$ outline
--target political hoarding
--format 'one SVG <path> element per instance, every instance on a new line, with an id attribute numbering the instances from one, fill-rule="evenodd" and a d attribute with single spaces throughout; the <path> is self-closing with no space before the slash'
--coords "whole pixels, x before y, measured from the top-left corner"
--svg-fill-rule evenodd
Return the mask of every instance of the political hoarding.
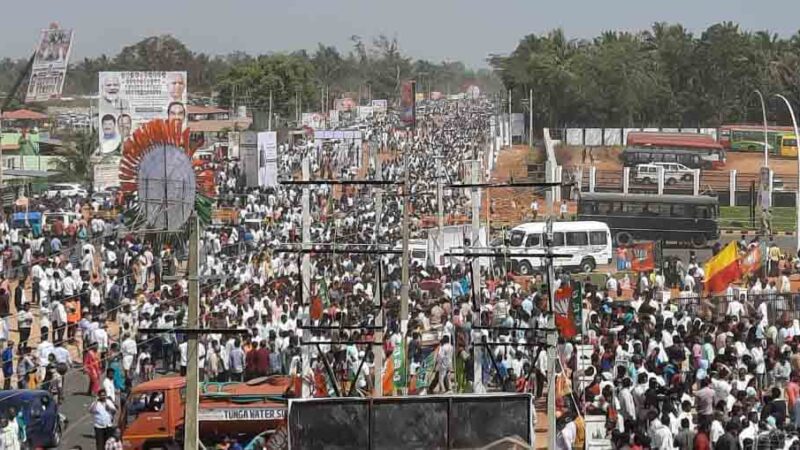
<path id="1" fill-rule="evenodd" d="M 401 97 L 400 101 L 401 109 L 401 120 L 408 125 L 414 125 L 415 121 L 415 101 L 416 87 L 414 82 L 409 81 L 402 84 L 401 91 Z"/>
<path id="2" fill-rule="evenodd" d="M 349 111 L 357 107 L 356 101 L 349 97 L 334 99 L 334 110 L 341 111 Z"/>
<path id="3" fill-rule="evenodd" d="M 128 72 L 99 72 L 99 93 L 98 108 L 100 151 L 101 156 L 120 155 L 121 143 L 131 136 L 134 131 L 147 122 L 156 119 L 179 119 L 186 126 L 187 80 L 186 72 L 180 71 L 132 71 Z"/>
<path id="4" fill-rule="evenodd" d="M 26 95 L 26 102 L 43 101 L 60 98 L 68 66 L 73 37 L 73 30 L 53 27 L 42 30 L 40 39 L 36 49 L 31 70 L 31 75 Z"/>
<path id="5" fill-rule="evenodd" d="M 386 113 L 386 112 L 388 108 L 388 101 L 385 99 L 373 99 L 371 102 L 371 106 L 373 107 L 373 111 L 377 114 L 381 114 Z"/>
<path id="6" fill-rule="evenodd" d="M 257 136 L 259 166 L 258 174 L 259 186 L 266 187 L 276 187 L 278 184 L 277 175 L 277 132 L 259 132 Z"/>
<path id="7" fill-rule="evenodd" d="M 302 113 L 301 118 L 301 125 L 309 127 L 315 130 L 325 128 L 326 118 L 325 113 L 319 113 L 314 112 L 310 113 Z"/>

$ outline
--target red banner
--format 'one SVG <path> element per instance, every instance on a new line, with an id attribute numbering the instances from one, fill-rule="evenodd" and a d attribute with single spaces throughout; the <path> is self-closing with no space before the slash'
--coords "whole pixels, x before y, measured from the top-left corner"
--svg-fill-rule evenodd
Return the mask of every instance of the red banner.
<path id="1" fill-rule="evenodd" d="M 617 248 L 618 266 L 618 270 L 629 270 L 635 272 L 649 272 L 655 270 L 656 266 L 656 247 L 655 242 L 641 242 L 622 247 Z"/>
<path id="2" fill-rule="evenodd" d="M 555 295 L 554 308 L 555 322 L 560 335 L 566 339 L 570 339 L 577 335 L 578 330 L 573 312 L 572 299 L 573 289 L 569 286 L 562 286 L 556 291 Z"/>

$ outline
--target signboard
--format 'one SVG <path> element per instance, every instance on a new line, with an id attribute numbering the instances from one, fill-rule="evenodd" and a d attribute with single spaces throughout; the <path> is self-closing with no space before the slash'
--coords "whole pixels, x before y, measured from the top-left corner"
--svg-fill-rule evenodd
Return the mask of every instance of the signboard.
<path id="1" fill-rule="evenodd" d="M 258 171 L 259 186 L 263 187 L 265 186 L 274 187 L 278 185 L 277 150 L 277 132 L 259 132 L 257 137 L 258 145 L 259 170 Z"/>
<path id="2" fill-rule="evenodd" d="M 387 111 L 388 107 L 388 101 L 384 99 L 376 99 L 371 101 L 371 105 L 373 108 L 374 112 L 380 114 L 380 113 L 384 113 Z"/>
<path id="3" fill-rule="evenodd" d="M 635 272 L 648 272 L 652 271 L 657 267 L 656 260 L 656 245 L 653 241 L 637 243 L 625 246 L 621 246 L 617 248 L 618 270 L 627 270 Z"/>
<path id="4" fill-rule="evenodd" d="M 198 421 L 245 421 L 268 420 L 283 420 L 286 416 L 286 409 L 282 408 L 201 408 L 198 413 Z"/>
<path id="5" fill-rule="evenodd" d="M 248 187 L 259 187 L 259 154 L 257 133 L 250 131 L 240 132 L 239 150 L 240 156 L 240 167 L 245 177 L 245 185 Z"/>
<path id="6" fill-rule="evenodd" d="M 512 137 L 523 136 L 525 131 L 524 115 L 521 113 L 511 113 L 511 133 Z"/>
<path id="7" fill-rule="evenodd" d="M 414 112 L 415 96 L 415 86 L 413 82 L 403 82 L 401 89 L 401 120 L 408 125 L 414 124 L 415 120 Z"/>
<path id="8" fill-rule="evenodd" d="M 301 123 L 303 126 L 307 126 L 313 129 L 321 129 L 325 128 L 325 115 L 321 113 L 302 113 L 301 118 Z"/>
<path id="9" fill-rule="evenodd" d="M 179 120 L 186 126 L 186 107 L 187 95 L 186 72 L 99 72 L 99 102 L 98 109 L 100 151 L 102 155 L 119 154 L 120 144 L 143 124 L 154 119 L 172 119 Z"/>
<path id="10" fill-rule="evenodd" d="M 69 60 L 73 37 L 73 30 L 53 28 L 43 30 L 35 54 L 25 101 L 29 102 L 44 101 L 56 98 L 60 98 L 62 91 Z"/>
<path id="11" fill-rule="evenodd" d="M 112 157 L 102 162 L 93 165 L 93 187 L 95 191 L 103 190 L 109 187 L 120 185 L 119 174 L 119 162 L 120 158 Z"/>
<path id="12" fill-rule="evenodd" d="M 339 111 L 349 111 L 356 108 L 356 102 L 352 98 L 346 97 L 344 98 L 334 99 L 334 110 Z"/>
<path id="13" fill-rule="evenodd" d="M 373 115 L 374 111 L 372 106 L 359 106 L 358 109 L 358 118 L 363 121 L 367 119 L 371 116 Z"/>

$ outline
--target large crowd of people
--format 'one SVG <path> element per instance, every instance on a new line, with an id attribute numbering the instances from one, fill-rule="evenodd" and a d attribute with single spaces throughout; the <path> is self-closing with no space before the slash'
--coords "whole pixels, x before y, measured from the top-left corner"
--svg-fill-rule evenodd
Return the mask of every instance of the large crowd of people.
<path id="1" fill-rule="evenodd" d="M 767 245 L 769 259 L 776 263 L 719 302 L 707 301 L 703 293 L 703 267 L 696 257 L 670 263 L 661 270 L 597 283 L 582 275 L 558 273 L 557 285 L 571 284 L 583 291 L 582 338 L 559 341 L 556 385 L 545 386 L 548 363 L 544 347 L 532 345 L 534 330 L 548 325 L 548 289 L 540 275 L 532 279 L 481 266 L 481 280 L 473 280 L 468 261 L 409 263 L 409 321 L 400 318 L 402 259 L 379 251 L 400 248 L 404 200 L 410 205 L 411 238 L 426 237 L 425 217 L 437 213 L 436 185 L 466 181 L 468 160 L 486 158 L 490 111 L 488 102 L 431 102 L 420 114 L 414 132 L 393 118 L 370 121 L 362 153 L 343 143 L 303 141 L 280 147 L 281 179 L 299 179 L 303 158 L 309 158 L 314 180 L 350 179 L 354 158 L 363 153 L 361 176 L 375 178 L 378 157 L 383 181 L 410 181 L 409 193 L 396 186 L 336 185 L 249 187 L 237 160 L 220 161 L 217 207 L 235 211 L 228 222 L 207 225 L 201 236 L 201 327 L 241 329 L 242 333 L 200 335 L 199 357 L 201 379 L 208 381 L 243 381 L 270 375 L 294 376 L 301 381 L 298 396 L 330 396 L 337 387 L 367 395 L 380 382 L 384 395 L 498 391 L 529 392 L 538 400 L 548 388 L 558 391 L 558 448 L 582 448 L 590 441 L 607 442 L 612 448 L 701 449 L 774 448 L 795 441 L 793 431 L 800 422 L 800 325 L 769 304 L 789 299 L 791 262 Z M 4 389 L 45 389 L 58 404 L 66 400 L 66 375 L 80 371 L 86 377 L 85 392 L 95 398 L 86 412 L 92 418 L 98 449 L 120 448 L 115 418 L 132 386 L 166 373 L 185 374 L 189 357 L 186 339 L 188 281 L 184 269 L 187 243 L 168 239 L 154 240 L 128 231 L 110 201 L 58 197 L 29 206 L 78 212 L 79 218 L 31 226 L 1 220 L 0 334 Z M 335 251 L 311 255 L 309 277 L 301 283 L 302 255 L 273 249 L 302 243 L 302 190 L 308 189 L 311 216 L 310 243 Z M 390 377 L 376 380 L 376 351 L 388 362 L 400 344 L 405 345 L 409 379 L 397 387 Z M 23 443 L 25 426 L 16 410 L 0 411 L 0 441 Z M 452 188 L 443 190 L 443 209 L 449 215 L 470 216 L 469 190 Z M 475 352 L 477 340 L 497 343 L 489 351 Z M 379 322 L 385 335 L 377 346 L 363 343 L 375 339 Z M 383 193 L 381 217 L 376 214 L 376 192 Z M 472 329 L 477 321 L 496 330 Z M 347 253 L 354 249 L 372 250 L 377 254 Z M 603 427 L 587 426 L 598 416 Z"/>

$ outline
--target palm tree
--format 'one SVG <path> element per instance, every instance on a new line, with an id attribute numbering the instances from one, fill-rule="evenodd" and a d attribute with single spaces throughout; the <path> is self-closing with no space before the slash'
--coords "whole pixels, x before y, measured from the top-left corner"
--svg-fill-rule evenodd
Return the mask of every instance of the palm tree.
<path id="1" fill-rule="evenodd" d="M 56 161 L 55 165 L 56 171 L 60 172 L 59 178 L 65 180 L 83 183 L 87 183 L 91 181 L 93 175 L 91 158 L 97 147 L 98 137 L 96 130 L 86 132 L 82 132 L 68 142 L 68 144 L 60 154 L 61 158 Z"/>

